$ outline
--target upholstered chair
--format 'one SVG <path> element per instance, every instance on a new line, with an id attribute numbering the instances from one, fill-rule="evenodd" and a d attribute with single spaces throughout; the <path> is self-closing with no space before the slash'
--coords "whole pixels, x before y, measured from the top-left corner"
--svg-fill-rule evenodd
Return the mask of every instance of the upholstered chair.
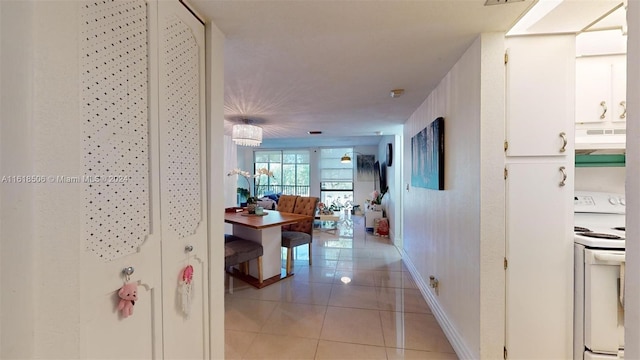
<path id="1" fill-rule="evenodd" d="M 243 239 L 233 235 L 225 234 L 225 269 L 229 269 L 231 266 L 240 265 L 240 270 L 247 276 L 249 272 L 249 261 L 257 258 L 258 272 L 258 279 L 260 284 L 263 284 L 262 258 L 264 251 L 263 246 L 260 244 L 249 240 Z"/>
<path id="2" fill-rule="evenodd" d="M 278 204 L 277 209 L 280 212 L 293 213 L 295 208 L 296 200 L 300 197 L 296 195 L 281 195 L 278 200 Z M 290 225 L 282 225 L 282 231 L 286 231 L 290 230 Z"/>
<path id="3" fill-rule="evenodd" d="M 282 237 L 281 246 L 287 248 L 286 270 L 287 275 L 291 274 L 293 265 L 292 254 L 292 249 L 297 246 L 308 244 L 309 248 L 309 265 L 312 265 L 312 243 L 314 218 L 319 198 L 315 197 L 299 197 L 296 201 L 293 213 L 311 216 L 312 219 L 296 223 L 290 225 L 290 229 L 286 231 L 282 230 Z"/>
<path id="4" fill-rule="evenodd" d="M 294 211 L 296 200 L 299 196 L 293 195 L 281 195 L 278 200 L 277 211 L 282 212 L 293 213 Z"/>

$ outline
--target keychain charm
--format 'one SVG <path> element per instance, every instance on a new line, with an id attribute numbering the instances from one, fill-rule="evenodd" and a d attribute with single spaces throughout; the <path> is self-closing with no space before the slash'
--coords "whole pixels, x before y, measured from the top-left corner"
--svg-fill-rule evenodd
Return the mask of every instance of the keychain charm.
<path id="1" fill-rule="evenodd" d="M 194 270 L 191 265 L 187 265 L 183 271 L 179 285 L 178 290 L 181 295 L 181 305 L 182 311 L 187 318 L 190 313 L 193 296 L 193 274 Z"/>
<path id="2" fill-rule="evenodd" d="M 127 283 L 118 291 L 118 295 L 120 299 L 117 309 L 121 311 L 122 318 L 127 318 L 133 314 L 133 306 L 135 305 L 135 301 L 137 301 L 137 283 Z"/>

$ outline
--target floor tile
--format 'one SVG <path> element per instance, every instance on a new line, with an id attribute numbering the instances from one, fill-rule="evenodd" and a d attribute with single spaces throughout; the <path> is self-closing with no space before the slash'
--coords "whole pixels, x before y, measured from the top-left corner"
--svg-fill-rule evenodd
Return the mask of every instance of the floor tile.
<path id="1" fill-rule="evenodd" d="M 231 359 L 456 359 L 456 355 L 434 317 L 402 260 L 399 252 L 389 239 L 365 233 L 362 217 L 353 217 L 352 228 L 344 228 L 350 221 L 341 221 L 339 231 L 315 231 L 312 247 L 312 266 L 308 262 L 309 255 L 307 246 L 296 247 L 293 276 L 261 289 L 257 289 L 237 279 L 232 280 L 233 293 L 225 293 L 225 358 Z M 286 255 L 286 248 L 283 252 L 283 266 Z"/>
<path id="2" fill-rule="evenodd" d="M 375 310 L 358 309 L 335 307 L 328 307 L 320 339 L 327 340 L 360 344 L 384 346 L 384 341 L 379 312 Z"/>
<path id="3" fill-rule="evenodd" d="M 377 288 L 377 293 L 378 309 L 392 311 L 400 311 L 408 313 L 427 313 L 431 314 L 431 311 L 419 290 L 415 289 L 397 288 Z"/>
<path id="4" fill-rule="evenodd" d="M 390 271 L 373 271 L 374 277 L 374 282 L 375 286 L 380 287 L 405 288 L 417 289 L 416 283 L 415 283 L 410 274 L 404 272 Z"/>
<path id="5" fill-rule="evenodd" d="M 298 337 L 288 336 L 284 337 L 279 335 L 263 334 L 258 334 L 244 355 L 244 359 L 304 359 L 314 359 L 318 343 L 318 340 Z"/>
<path id="6" fill-rule="evenodd" d="M 278 304 L 277 302 L 265 301 L 250 299 L 235 298 L 233 299 L 226 298 L 225 303 L 225 329 L 230 330 L 240 330 L 245 331 L 258 332 L 265 323 L 267 319 Z"/>
<path id="7" fill-rule="evenodd" d="M 370 286 L 361 286 L 349 284 L 334 284 L 332 290 L 329 302 L 329 306 L 346 307 L 364 309 L 371 309 L 378 310 L 378 302 L 375 288 Z"/>
<path id="8" fill-rule="evenodd" d="M 375 286 L 375 272 L 370 271 L 366 270 L 337 270 L 334 277 L 333 282 L 336 284 L 342 284 L 366 286 Z"/>
<path id="9" fill-rule="evenodd" d="M 283 287 L 282 296 L 282 300 L 280 301 L 306 304 L 327 305 L 331 294 L 332 284 L 318 283 L 297 283 L 292 281 L 291 286 Z"/>
<path id="10" fill-rule="evenodd" d="M 297 270 L 292 280 L 296 283 L 302 282 L 305 283 L 333 283 L 335 277 L 336 271 L 335 267 L 322 267 L 314 265 L 314 266 L 304 268 Z"/>
<path id="11" fill-rule="evenodd" d="M 450 353 L 434 352 L 413 350 L 393 348 L 387 348 L 387 360 L 402 360 L 406 359 L 425 360 L 436 359 L 441 360 L 457 360 L 458 358 L 455 353 Z"/>
<path id="12" fill-rule="evenodd" d="M 452 353 L 454 352 L 452 348 L 433 315 L 429 314 L 410 314 L 399 312 L 393 312 L 381 311 L 380 313 L 384 334 L 385 346 L 390 347 L 417 350 Z"/>
<path id="13" fill-rule="evenodd" d="M 312 249 L 313 256 L 317 256 L 322 257 L 327 260 L 338 260 L 340 255 L 341 250 L 336 248 L 321 246 L 314 241 L 313 251 Z"/>
<path id="14" fill-rule="evenodd" d="M 367 345 L 345 343 L 322 340 L 319 341 L 316 357 L 316 360 L 329 359 L 333 359 L 350 360 L 348 359 L 360 360 L 364 359 L 371 360 L 379 359 L 386 360 L 387 356 L 384 347 Z"/>
<path id="15" fill-rule="evenodd" d="M 262 329 L 260 333 L 311 338 L 319 339 L 324 320 L 327 308 L 327 306 L 290 303 L 280 303 L 272 312 Z"/>
<path id="16" fill-rule="evenodd" d="M 257 333 L 241 331 L 231 330 L 225 330 L 225 359 L 228 360 L 242 359 L 242 357 L 253 341 L 258 334 Z"/>

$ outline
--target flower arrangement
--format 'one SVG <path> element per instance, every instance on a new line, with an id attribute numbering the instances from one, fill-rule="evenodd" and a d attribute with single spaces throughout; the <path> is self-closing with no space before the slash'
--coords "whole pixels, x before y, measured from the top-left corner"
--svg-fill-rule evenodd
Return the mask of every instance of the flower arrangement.
<path id="1" fill-rule="evenodd" d="M 370 195 L 371 197 L 370 204 L 379 205 L 380 205 L 384 196 L 388 190 L 388 186 L 387 188 L 380 190 L 382 191 L 374 190 Z"/>
<path id="2" fill-rule="evenodd" d="M 268 178 L 274 178 L 273 172 L 268 170 L 267 168 L 261 168 L 257 170 L 257 171 L 254 175 L 256 188 L 258 188 L 260 185 L 261 180 L 264 175 Z"/>
<path id="3" fill-rule="evenodd" d="M 253 204 L 257 203 L 258 199 L 257 197 L 251 195 L 251 185 L 249 180 L 252 176 L 255 180 L 255 184 L 256 188 L 260 185 L 260 181 L 263 175 L 269 177 L 273 178 L 273 172 L 272 172 L 265 168 L 261 168 L 257 170 L 257 172 L 253 175 L 246 171 L 236 168 L 231 171 L 226 175 L 229 176 L 238 175 L 243 177 L 247 182 L 249 190 L 247 192 L 239 190 L 242 188 L 238 188 L 238 192 L 241 192 L 245 194 L 248 193 L 247 200 L 247 204 Z"/>
<path id="4" fill-rule="evenodd" d="M 247 204 L 257 203 L 258 198 L 251 196 L 251 185 L 249 179 L 251 176 L 249 172 L 241 170 L 237 168 L 231 171 L 226 175 L 229 176 L 238 175 L 246 179 L 248 185 L 248 189 Z"/>
<path id="5" fill-rule="evenodd" d="M 327 207 L 325 203 L 323 202 L 319 202 L 318 205 L 319 214 L 325 215 L 329 215 L 333 214 L 333 210 L 331 207 Z"/>

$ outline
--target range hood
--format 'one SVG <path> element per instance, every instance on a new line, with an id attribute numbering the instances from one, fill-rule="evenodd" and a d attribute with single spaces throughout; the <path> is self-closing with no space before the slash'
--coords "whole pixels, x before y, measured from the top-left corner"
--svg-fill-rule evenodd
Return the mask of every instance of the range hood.
<path id="1" fill-rule="evenodd" d="M 626 128 L 591 128 L 578 125 L 577 124 L 575 132 L 575 146 L 576 154 L 624 154 L 626 146 Z"/>

